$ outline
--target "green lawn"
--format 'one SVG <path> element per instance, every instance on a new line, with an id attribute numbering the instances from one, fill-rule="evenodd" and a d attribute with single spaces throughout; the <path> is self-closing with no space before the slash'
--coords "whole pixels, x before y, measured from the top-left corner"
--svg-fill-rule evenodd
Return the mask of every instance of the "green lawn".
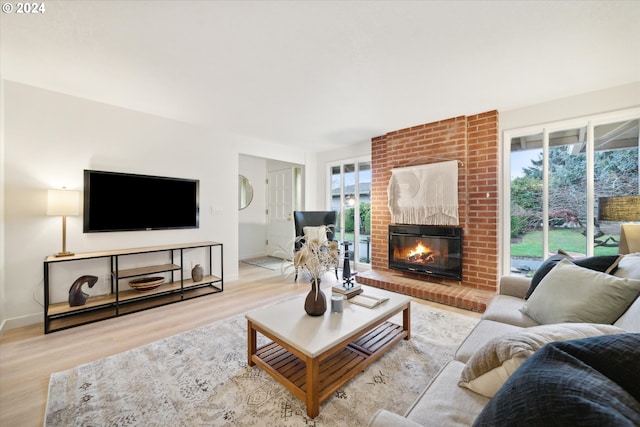
<path id="1" fill-rule="evenodd" d="M 559 248 L 565 251 L 586 254 L 586 240 L 585 236 L 581 234 L 582 229 L 552 229 L 549 234 L 549 251 L 556 252 Z M 539 257 L 546 258 L 542 253 L 542 231 L 534 231 L 524 235 L 521 242 L 511 244 L 511 256 L 526 257 Z M 614 255 L 618 253 L 618 246 L 614 247 L 597 247 L 593 250 L 595 255 Z M 605 240 L 608 236 L 604 236 L 597 239 L 600 240 Z M 618 240 L 619 236 L 613 236 Z"/>

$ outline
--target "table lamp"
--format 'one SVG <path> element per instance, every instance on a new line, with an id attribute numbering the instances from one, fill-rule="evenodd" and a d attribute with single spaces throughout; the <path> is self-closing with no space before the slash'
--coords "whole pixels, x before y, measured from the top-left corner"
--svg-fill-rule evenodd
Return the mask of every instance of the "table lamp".
<path id="1" fill-rule="evenodd" d="M 603 197 L 599 198 L 598 219 L 604 221 L 612 221 L 616 222 L 631 221 L 640 221 L 640 196 L 619 196 L 615 197 Z M 619 245 L 619 254 L 626 254 L 640 252 L 640 224 L 622 224 Z"/>
<path id="2" fill-rule="evenodd" d="M 79 215 L 79 191 L 67 190 L 53 190 L 48 190 L 47 216 L 62 216 L 62 251 L 55 254 L 56 257 L 71 256 L 75 254 L 66 250 L 66 217 L 70 215 Z"/>

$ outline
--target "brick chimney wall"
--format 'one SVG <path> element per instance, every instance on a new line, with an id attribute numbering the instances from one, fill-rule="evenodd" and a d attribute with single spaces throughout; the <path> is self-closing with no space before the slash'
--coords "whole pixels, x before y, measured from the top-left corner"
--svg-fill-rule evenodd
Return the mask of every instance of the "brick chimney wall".
<path id="1" fill-rule="evenodd" d="M 459 225 L 464 228 L 463 241 L 463 282 L 406 274 L 402 275 L 435 283 L 458 284 L 479 290 L 496 291 L 499 273 L 498 264 L 498 111 L 490 111 L 472 116 L 462 116 L 391 132 L 372 139 L 371 243 L 372 247 L 372 269 L 389 272 L 388 265 L 388 227 L 391 217 L 388 207 L 387 187 L 393 168 L 433 163 L 446 160 L 460 160 L 458 173 Z"/>

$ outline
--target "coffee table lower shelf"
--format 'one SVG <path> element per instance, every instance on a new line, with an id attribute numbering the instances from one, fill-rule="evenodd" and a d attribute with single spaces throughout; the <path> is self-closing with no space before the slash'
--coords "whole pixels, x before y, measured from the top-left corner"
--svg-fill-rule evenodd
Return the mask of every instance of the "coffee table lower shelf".
<path id="1" fill-rule="evenodd" d="M 326 354 L 314 359 L 310 359 L 310 363 L 318 363 L 318 392 L 311 392 L 318 397 L 308 397 L 307 379 L 309 374 L 306 366 L 307 362 L 276 342 L 272 342 L 257 349 L 251 357 L 252 361 L 261 367 L 289 390 L 299 399 L 307 403 L 307 414 L 312 417 L 317 416 L 318 406 L 341 387 L 381 356 L 388 349 L 399 341 L 408 337 L 408 331 L 401 326 L 391 322 L 385 322 L 360 337 L 355 341 L 341 348 L 328 350 Z M 310 409 L 309 402 L 314 403 Z"/>

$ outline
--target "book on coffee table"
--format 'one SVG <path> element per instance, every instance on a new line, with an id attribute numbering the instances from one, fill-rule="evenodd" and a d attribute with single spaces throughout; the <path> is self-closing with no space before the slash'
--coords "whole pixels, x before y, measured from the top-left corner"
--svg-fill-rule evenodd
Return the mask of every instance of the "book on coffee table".
<path id="1" fill-rule="evenodd" d="M 347 299 L 349 299 L 363 292 L 362 288 L 360 284 L 356 284 L 349 288 L 348 288 L 343 285 L 336 285 L 332 287 L 332 292 L 340 294 L 345 295 Z"/>
<path id="2" fill-rule="evenodd" d="M 377 297 L 369 295 L 364 294 L 360 294 L 353 297 L 349 299 L 349 302 L 352 303 L 370 308 L 373 308 L 389 300 L 389 298 L 383 297 Z"/>

